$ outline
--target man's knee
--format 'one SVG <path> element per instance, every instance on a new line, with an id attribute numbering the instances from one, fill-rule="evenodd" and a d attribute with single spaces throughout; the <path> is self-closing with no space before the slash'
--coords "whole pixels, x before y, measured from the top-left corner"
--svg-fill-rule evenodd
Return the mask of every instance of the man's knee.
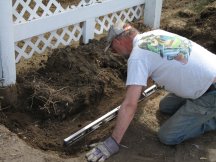
<path id="1" fill-rule="evenodd" d="M 169 97 L 167 96 L 166 96 L 162 99 L 161 100 L 159 104 L 159 110 L 163 113 L 173 114 L 175 111 L 176 110 L 172 110 L 177 108 L 173 107 L 174 104 L 172 103 L 171 102 Z"/>
<path id="2" fill-rule="evenodd" d="M 183 141 L 183 137 L 181 137 L 175 134 L 171 134 L 171 133 L 163 129 L 160 129 L 158 133 L 158 137 L 160 141 L 164 144 L 169 145 L 175 145 L 181 143 Z"/>
<path id="3" fill-rule="evenodd" d="M 159 110 L 162 112 L 172 114 L 176 112 L 186 101 L 186 99 L 184 99 L 175 95 L 171 93 L 170 93 L 167 95 L 162 99 L 161 100 L 159 104 Z"/>
<path id="4" fill-rule="evenodd" d="M 167 105 L 166 98 L 165 98 L 161 99 L 161 100 L 159 104 L 159 109 L 161 112 L 165 112 L 166 114 L 167 109 Z"/>

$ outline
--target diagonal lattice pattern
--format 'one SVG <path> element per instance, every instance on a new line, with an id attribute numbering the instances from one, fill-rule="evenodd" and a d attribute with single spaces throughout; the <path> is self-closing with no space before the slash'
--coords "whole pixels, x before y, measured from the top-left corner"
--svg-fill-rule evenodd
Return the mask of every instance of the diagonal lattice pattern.
<path id="1" fill-rule="evenodd" d="M 74 5 L 63 7 L 60 3 L 55 0 L 13 0 L 13 19 L 15 23 L 22 23 L 26 21 L 31 21 L 31 20 L 40 18 L 46 16 L 50 16 L 58 13 L 63 12 L 67 10 L 92 5 L 96 3 L 100 3 L 105 0 L 80 0 L 80 1 L 76 6 Z"/>
<path id="2" fill-rule="evenodd" d="M 16 63 L 20 61 L 21 58 L 27 59 L 31 58 L 33 54 L 40 54 L 44 52 L 48 48 L 56 48 L 63 45 L 64 46 L 72 44 L 75 41 L 79 41 L 83 33 L 83 26 L 81 21 L 80 23 L 71 25 L 54 31 L 45 33 L 31 38 L 20 41 L 15 43 L 15 47 Z M 73 10 L 74 8 L 85 7 L 92 5 L 96 3 L 102 3 L 107 0 L 81 0 L 77 6 L 70 6 L 63 8 L 60 3 L 55 0 L 13 0 L 13 13 L 14 23 L 22 23 L 43 17 L 44 16 L 50 16 L 68 10 Z M 94 32 L 97 36 L 97 34 L 101 34 L 109 29 L 112 24 L 120 20 L 124 22 L 128 21 L 129 22 L 135 19 L 139 19 L 143 14 L 143 6 L 135 6 L 130 8 L 103 16 L 95 18 L 96 23 Z"/>
<path id="3" fill-rule="evenodd" d="M 13 3 L 13 17 L 14 23 L 21 23 L 27 21 L 34 20 L 32 19 L 37 19 L 41 17 L 48 16 L 64 11 L 64 8 L 55 0 L 51 0 L 47 1 L 43 0 L 15 0 Z"/>
<path id="4" fill-rule="evenodd" d="M 119 21 L 128 22 L 130 22 L 134 20 L 135 19 L 139 19 L 143 14 L 143 5 L 139 5 L 141 6 L 135 6 L 131 8 L 121 11 L 107 15 L 96 18 L 96 23 L 95 34 L 101 34 L 105 31 L 108 31 L 111 25 Z"/>
<path id="5" fill-rule="evenodd" d="M 82 28 L 80 24 L 81 23 L 73 25 L 64 28 L 58 29 L 58 30 L 46 33 L 39 36 L 32 37 L 32 38 L 21 41 L 16 43 L 15 46 L 16 62 L 20 62 L 18 61 L 23 57 L 26 59 L 31 58 L 33 54 L 38 53 L 36 54 L 40 54 L 42 53 L 48 48 L 56 48 L 62 45 L 63 46 L 69 45 L 73 43 L 73 41 L 79 41 L 81 36 L 82 36 Z"/>

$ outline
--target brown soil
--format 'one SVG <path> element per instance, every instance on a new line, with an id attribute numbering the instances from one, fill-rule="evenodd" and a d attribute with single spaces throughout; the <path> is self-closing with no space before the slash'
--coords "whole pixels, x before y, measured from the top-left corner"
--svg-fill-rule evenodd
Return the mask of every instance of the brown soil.
<path id="1" fill-rule="evenodd" d="M 88 45 L 81 45 L 76 48 L 70 46 L 53 50 L 49 52 L 48 56 L 39 63 L 37 67 L 18 74 L 17 78 L 18 102 L 16 106 L 6 107 L 3 106 L 0 112 L 0 123 L 6 126 L 10 131 L 1 126 L 0 131 L 0 143 L 2 144 L 0 154 L 0 161 L 84 161 L 83 154 L 89 149 L 87 146 L 92 143 L 97 142 L 107 137 L 111 132 L 114 125 L 114 121 L 110 122 L 76 143 L 69 147 L 63 147 L 63 139 L 70 135 L 109 111 L 121 104 L 125 90 L 124 82 L 126 78 L 126 59 L 118 56 L 113 55 L 110 51 L 104 54 L 105 39 L 91 41 Z M 167 92 L 159 91 L 139 105 L 139 109 L 122 142 L 123 146 L 121 152 L 107 161 L 126 161 L 130 162 L 134 161 L 169 162 L 173 161 L 178 162 L 216 161 L 215 138 L 215 132 L 209 133 L 203 136 L 183 143 L 177 146 L 166 146 L 160 143 L 157 138 L 157 131 L 162 123 L 168 118 L 158 112 L 158 104 L 160 100 Z M 187 37 L 202 45 L 216 54 L 216 1 L 165 0 L 163 6 L 161 28 Z M 136 21 L 131 24 L 137 27 L 141 32 L 150 30 Z M 71 4 L 72 0 L 62 0 L 62 2 Z M 20 62 L 17 67 L 22 67 Z"/>
<path id="2" fill-rule="evenodd" d="M 67 150 L 62 146 L 63 139 L 70 135 L 73 132 L 84 126 L 111 109 L 121 102 L 123 96 L 120 96 L 124 90 L 124 85 L 123 81 L 126 76 L 126 61 L 124 58 L 117 56 L 113 56 L 109 51 L 105 54 L 101 52 L 104 48 L 104 40 L 99 41 L 95 40 L 87 45 L 82 45 L 77 48 L 66 47 L 54 50 L 42 67 L 36 71 L 23 74 L 17 78 L 17 86 L 19 94 L 18 105 L 5 112 L 0 121 L 12 131 L 18 134 L 20 138 L 24 139 L 28 143 L 35 147 L 44 150 L 51 150 L 60 152 L 62 154 L 74 155 L 78 152 L 82 151 L 83 142 L 75 147 Z M 94 137 L 89 141 L 85 140 L 85 143 L 88 144 L 98 137 Z"/>

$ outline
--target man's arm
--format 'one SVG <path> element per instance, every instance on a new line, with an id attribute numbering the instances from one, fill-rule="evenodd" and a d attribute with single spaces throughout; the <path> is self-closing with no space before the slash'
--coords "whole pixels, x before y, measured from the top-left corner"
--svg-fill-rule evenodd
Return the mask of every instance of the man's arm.
<path id="1" fill-rule="evenodd" d="M 137 108 L 138 101 L 140 97 L 142 90 L 142 86 L 136 85 L 132 85 L 127 87 L 127 90 L 125 98 L 118 113 L 117 122 L 112 134 L 112 136 L 116 141 L 117 143 L 121 143 L 120 142 L 128 127 L 130 123 L 133 118 Z"/>
<path id="2" fill-rule="evenodd" d="M 142 86 L 132 85 L 127 87 L 127 90 L 125 98 L 122 104 L 118 113 L 117 122 L 111 137 L 107 138 L 104 142 L 100 142 L 97 146 L 87 153 L 86 156 L 87 161 L 92 162 L 96 162 L 100 161 L 101 162 L 105 160 L 111 156 L 119 151 L 119 144 L 129 125 L 134 116 L 135 112 L 137 108 L 137 104 L 141 94 L 142 88 Z"/>

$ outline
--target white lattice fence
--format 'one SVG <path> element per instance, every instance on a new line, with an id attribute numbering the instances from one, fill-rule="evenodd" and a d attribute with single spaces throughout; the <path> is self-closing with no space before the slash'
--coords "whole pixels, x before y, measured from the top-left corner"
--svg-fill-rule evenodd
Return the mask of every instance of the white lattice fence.
<path id="1" fill-rule="evenodd" d="M 58 13 L 65 12 L 63 11 L 68 10 L 86 6 L 92 5 L 96 3 L 103 3 L 101 2 L 105 0 L 82 0 L 77 4 L 79 5 L 71 5 L 66 7 L 66 8 L 61 5 L 60 3 L 55 0 L 13 0 L 13 15 L 14 23 L 21 23 L 27 21 L 32 21 L 30 20 L 41 18 L 41 17 L 54 15 Z"/>
<path id="2" fill-rule="evenodd" d="M 16 79 L 16 69 L 15 65 L 10 65 L 19 62 L 21 58 L 27 59 L 31 58 L 33 54 L 39 54 L 44 52 L 48 48 L 56 48 L 62 45 L 64 46 L 69 45 L 76 41 L 80 41 L 81 37 L 83 37 L 83 42 L 88 43 L 89 39 L 93 39 L 96 35 L 101 34 L 109 29 L 112 24 L 118 21 L 130 22 L 131 21 L 139 18 L 144 15 L 144 19 L 146 24 L 154 28 L 159 27 L 160 15 L 162 4 L 162 0 L 132 0 L 134 1 L 126 0 L 82 0 L 75 5 L 67 6 L 63 6 L 55 0 L 9 0 L 5 1 L 0 1 L 0 20 L 5 23 L 0 23 L 0 37 L 1 35 L 0 44 L 0 53 L 1 57 L 0 68 L 0 81 L 2 80 L 3 86 L 6 85 L 14 84 Z M 10 54 L 15 52 L 15 57 Z"/>
<path id="3" fill-rule="evenodd" d="M 31 58 L 33 54 L 40 54 L 44 52 L 48 47 L 51 48 L 56 48 L 62 45 L 64 46 L 72 44 L 73 41 L 79 41 L 81 36 L 82 36 L 82 28 L 79 23 L 74 25 L 71 25 L 67 27 L 61 28 L 57 30 L 50 32 L 48 32 L 44 34 L 20 41 L 15 44 L 15 51 L 16 63 L 19 62 L 19 61 L 22 57 L 26 59 Z"/>
<path id="4" fill-rule="evenodd" d="M 26 59 L 31 58 L 33 54 L 39 54 L 44 52 L 48 48 L 46 47 L 52 48 L 56 48 L 61 45 L 65 46 L 73 43 L 73 41 L 79 41 L 83 33 L 83 29 L 81 25 L 82 22 L 80 23 L 61 28 L 54 31 L 30 38 L 17 42 L 16 42 L 15 46 L 16 62 L 18 62 L 22 57 Z M 73 6 L 68 6 L 65 10 L 56 0 L 50 0 L 46 3 L 42 3 L 42 1 L 34 0 L 26 0 L 26 3 L 22 0 L 16 0 L 13 6 L 13 15 L 15 23 L 22 23 L 43 17 L 48 16 L 54 15 L 58 13 L 64 12 L 71 9 L 71 10 L 86 6 L 93 5 L 100 1 L 92 1 L 90 0 L 87 4 L 84 0 L 79 3 L 77 7 Z M 109 29 L 110 25 L 120 20 L 125 22 L 134 20 L 134 18 L 139 19 L 143 14 L 143 7 L 140 5 L 120 11 L 107 15 L 95 18 L 96 23 L 94 33 L 101 34 Z"/>
<path id="5" fill-rule="evenodd" d="M 112 13 L 113 14 L 103 16 L 96 18 L 96 24 L 95 33 L 97 34 L 101 34 L 105 31 L 108 31 L 111 25 L 121 20 L 121 21 L 126 22 L 130 22 L 134 20 L 135 19 L 140 19 L 143 14 L 143 5 L 139 5 L 139 6 L 132 7 L 118 12 Z"/>

